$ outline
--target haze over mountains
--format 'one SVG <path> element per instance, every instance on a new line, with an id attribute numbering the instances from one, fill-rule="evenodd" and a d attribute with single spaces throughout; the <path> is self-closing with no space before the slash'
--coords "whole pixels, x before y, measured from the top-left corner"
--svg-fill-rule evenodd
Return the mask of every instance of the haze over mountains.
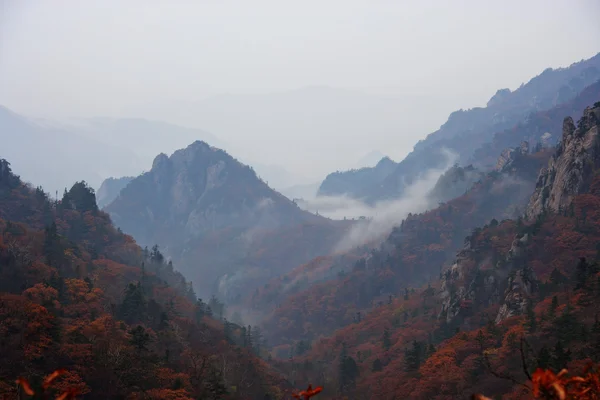
<path id="1" fill-rule="evenodd" d="M 0 398 L 30 398 L 149 400 L 283 400 L 309 397 L 315 400 L 455 400 L 460 398 L 534 400 L 597 400 L 600 395 L 600 56 L 598 47 L 600 5 L 593 1 L 415 2 L 280 2 L 260 0 L 251 3 L 131 1 L 75 2 L 64 8 L 44 3 L 5 3 L 0 4 L 0 71 L 0 279 Z"/>

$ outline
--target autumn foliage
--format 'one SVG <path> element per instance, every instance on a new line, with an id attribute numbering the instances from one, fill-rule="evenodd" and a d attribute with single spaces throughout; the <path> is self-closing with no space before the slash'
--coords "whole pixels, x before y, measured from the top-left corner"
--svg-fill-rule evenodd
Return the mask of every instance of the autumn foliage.
<path id="1" fill-rule="evenodd" d="M 40 189 L 32 189 L 12 173 L 7 162 L 0 159 L 0 397 L 15 398 L 18 391 L 51 398 L 72 398 L 75 394 L 90 399 L 120 398 L 161 400 L 202 398 L 209 399 L 231 399 L 276 397 L 288 387 L 267 365 L 245 349 L 238 348 L 224 335 L 222 322 L 212 317 L 206 303 L 196 298 L 192 287 L 163 256 L 158 248 L 141 249 L 130 236 L 125 235 L 113 226 L 108 215 L 97 209 L 93 191 L 83 182 L 78 183 L 59 200 L 52 200 Z"/>

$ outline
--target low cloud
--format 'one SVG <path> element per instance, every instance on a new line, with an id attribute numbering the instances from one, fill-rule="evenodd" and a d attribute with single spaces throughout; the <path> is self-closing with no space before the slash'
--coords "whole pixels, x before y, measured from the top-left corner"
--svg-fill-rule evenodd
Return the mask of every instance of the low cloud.
<path id="1" fill-rule="evenodd" d="M 410 213 L 417 213 L 425 211 L 438 204 L 430 195 L 431 191 L 442 174 L 452 166 L 457 158 L 455 154 L 445 149 L 443 153 L 446 157 L 446 164 L 443 168 L 429 170 L 413 183 L 405 188 L 403 196 L 397 199 L 379 202 L 374 205 L 369 205 L 358 200 L 344 196 L 336 197 L 326 197 L 322 196 L 299 203 L 301 207 L 309 211 L 316 212 L 333 219 L 354 218 L 364 218 L 364 220 L 355 225 L 338 243 L 334 248 L 333 252 L 342 252 L 376 239 L 391 232 L 392 228 L 400 224 L 403 219 Z"/>

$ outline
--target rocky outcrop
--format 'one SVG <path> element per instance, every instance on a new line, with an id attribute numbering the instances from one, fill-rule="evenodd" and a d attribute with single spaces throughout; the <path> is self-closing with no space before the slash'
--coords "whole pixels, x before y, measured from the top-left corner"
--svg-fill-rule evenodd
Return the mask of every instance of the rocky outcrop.
<path id="1" fill-rule="evenodd" d="M 442 276 L 440 296 L 442 303 L 440 318 L 444 318 L 448 324 L 458 323 L 465 317 L 469 315 L 471 305 L 475 304 L 479 305 L 502 304 L 496 319 L 497 323 L 511 316 L 520 314 L 524 311 L 536 280 L 531 269 L 523 263 L 526 246 L 530 236 L 526 234 L 515 238 L 509 251 L 495 265 L 490 267 L 491 254 L 484 257 L 481 253 L 473 251 L 467 242 L 463 250 L 459 253 L 455 262 Z"/>
<path id="2" fill-rule="evenodd" d="M 595 107 L 586 109 L 577 126 L 571 117 L 565 118 L 563 123 L 562 138 L 555 153 L 550 160 L 547 167 L 542 169 L 539 174 L 534 193 L 527 208 L 526 214 L 527 218 L 534 218 L 546 210 L 556 212 L 569 206 L 574 196 L 586 190 L 592 176 L 600 165 L 600 146 L 599 133 L 600 107 L 597 102 Z"/>
<path id="3" fill-rule="evenodd" d="M 521 156 L 529 153 L 529 143 L 526 141 L 522 141 L 519 147 L 514 148 L 510 148 L 503 150 L 497 161 L 496 165 L 494 169 L 495 170 L 500 172 L 505 171 Z"/>

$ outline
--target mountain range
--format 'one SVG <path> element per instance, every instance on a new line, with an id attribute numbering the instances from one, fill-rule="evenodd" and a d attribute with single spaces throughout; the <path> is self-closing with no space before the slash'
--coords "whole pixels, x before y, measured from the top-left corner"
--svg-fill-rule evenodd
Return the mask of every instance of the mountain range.
<path id="1" fill-rule="evenodd" d="M 208 139 L 189 139 L 203 133 L 136 119 L 86 121 L 79 134 L 46 121 L 34 121 L 0 108 L 2 145 L 0 181 L 0 394 L 19 395 L 13 382 L 24 374 L 32 383 L 27 391 L 49 390 L 53 396 L 72 389 L 89 398 L 172 399 L 284 399 L 292 388 L 318 384 L 318 398 L 390 399 L 529 398 L 595 398 L 600 360 L 600 323 L 597 309 L 600 287 L 600 54 L 557 71 L 549 68 L 514 91 L 500 89 L 484 107 L 452 112 L 447 122 L 416 145 L 410 155 L 397 162 L 375 151 L 376 163 L 360 160 L 360 168 L 330 173 L 320 185 L 315 199 L 289 198 L 272 188 L 260 173 Z M 243 117 L 228 128 L 264 122 L 266 109 L 273 106 L 271 118 L 314 113 L 318 123 L 331 122 L 335 111 L 376 105 L 357 95 L 352 102 L 332 106 L 338 92 L 313 87 L 301 96 L 269 95 L 247 109 L 248 99 L 226 96 L 203 104 L 200 115 L 205 116 L 230 106 Z M 87 179 L 94 179 L 108 154 L 135 164 L 137 157 L 154 157 L 151 168 L 104 181 L 96 194 Z M 300 208 L 310 202 L 334 207 L 345 202 L 374 214 L 335 220 Z M 120 152 L 109 144 L 139 127 L 150 134 L 137 153 Z M 75 179 L 76 183 L 52 200 L 35 178 L 57 185 Z M 177 132 L 176 149 L 159 150 L 162 132 Z M 90 125 L 108 132 L 104 141 L 94 139 Z M 67 140 L 83 150 L 65 152 L 60 145 Z M 322 102 L 303 103 L 319 93 Z M 316 193 L 316 185 L 296 189 Z M 59 174 L 55 182 L 46 177 L 50 172 Z M 28 184 L 17 175 L 22 166 Z M 298 132 L 309 127 L 299 122 Z M 43 381 L 54 370 L 56 377 Z"/>
<path id="2" fill-rule="evenodd" d="M 575 63 L 565 68 L 553 69 L 549 68 L 514 91 L 507 89 L 501 89 L 488 101 L 487 106 L 455 111 L 441 127 L 416 144 L 412 152 L 389 173 L 382 182 L 378 171 L 374 169 L 364 171 L 365 178 L 353 190 L 345 187 L 353 187 L 354 172 L 348 174 L 349 183 L 342 186 L 344 191 L 356 198 L 372 203 L 386 199 L 398 197 L 410 182 L 430 169 L 437 168 L 445 162 L 442 151 L 449 151 L 456 155 L 460 164 L 475 163 L 482 158 L 473 158 L 475 154 L 489 147 L 494 140 L 496 133 L 511 129 L 528 118 L 530 114 L 560 106 L 571 102 L 587 87 L 597 82 L 600 78 L 600 53 L 590 59 Z M 340 180 L 340 172 L 328 178 L 323 182 L 327 186 L 336 175 Z M 509 143 L 507 147 L 518 145 L 518 141 Z M 551 133 L 555 143 L 558 132 Z M 342 193 L 329 191 L 328 195 Z M 495 147 L 495 151 L 504 149 Z M 537 144 L 531 141 L 532 146 Z M 492 151 L 491 156 L 496 157 Z"/>

